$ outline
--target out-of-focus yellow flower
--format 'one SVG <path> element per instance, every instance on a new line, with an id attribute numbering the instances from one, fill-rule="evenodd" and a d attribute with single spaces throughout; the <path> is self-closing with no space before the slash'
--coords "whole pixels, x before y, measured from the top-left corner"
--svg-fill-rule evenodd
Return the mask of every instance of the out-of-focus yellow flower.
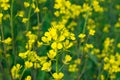
<path id="1" fill-rule="evenodd" d="M 0 13 L 0 18 L 4 17 L 3 16 L 3 13 Z"/>
<path id="2" fill-rule="evenodd" d="M 73 62 L 76 64 L 80 64 L 81 63 L 81 59 L 77 58 L 79 59 L 77 59 Z"/>
<path id="3" fill-rule="evenodd" d="M 43 44 L 43 42 L 39 42 L 38 40 L 37 45 L 39 47 L 41 47 Z"/>
<path id="4" fill-rule="evenodd" d="M 12 40 L 9 36 L 8 38 L 2 41 L 4 43 L 9 45 L 9 43 L 10 45 Z"/>
<path id="5" fill-rule="evenodd" d="M 40 10 L 37 6 L 34 11 L 36 13 L 40 12 Z"/>
<path id="6" fill-rule="evenodd" d="M 24 5 L 26 8 L 30 6 L 29 2 L 24 2 Z"/>
<path id="7" fill-rule="evenodd" d="M 77 65 L 75 64 L 70 64 L 68 70 L 70 72 L 74 72 L 78 71 Z"/>
<path id="8" fill-rule="evenodd" d="M 4 10 L 8 10 L 10 8 L 10 4 L 9 4 L 5 2 L 1 4 L 1 6 L 3 9 Z"/>
<path id="9" fill-rule="evenodd" d="M 31 76 L 30 75 L 26 77 L 25 80 L 31 80 Z"/>
<path id="10" fill-rule="evenodd" d="M 53 73 L 52 75 L 55 80 L 61 80 L 63 78 L 64 74 L 61 72 L 57 73 Z"/>
<path id="11" fill-rule="evenodd" d="M 120 43 L 119 44 L 118 42 L 117 47 L 120 48 Z"/>
<path id="12" fill-rule="evenodd" d="M 80 33 L 78 37 L 81 39 L 85 38 L 86 35 L 81 33 L 81 35 Z"/>
<path id="13" fill-rule="evenodd" d="M 33 63 L 28 61 L 25 61 L 25 68 L 31 68 L 33 65 Z"/>
<path id="14" fill-rule="evenodd" d="M 25 13 L 23 12 L 25 11 L 20 11 L 16 14 L 18 15 L 16 16 L 23 17 Z"/>
<path id="15" fill-rule="evenodd" d="M 34 10 L 35 8 L 35 4 L 33 3 L 32 2 L 31 6 Z"/>
<path id="16" fill-rule="evenodd" d="M 20 64 L 16 64 L 16 65 L 12 67 L 11 72 L 13 79 L 16 79 L 20 77 L 20 76 L 19 72 L 22 67 Z"/>
<path id="17" fill-rule="evenodd" d="M 90 29 L 89 31 L 89 35 L 93 36 L 95 34 L 95 30 Z"/>
<path id="18" fill-rule="evenodd" d="M 28 18 L 23 18 L 22 21 L 24 23 L 26 23 L 28 20 Z"/>

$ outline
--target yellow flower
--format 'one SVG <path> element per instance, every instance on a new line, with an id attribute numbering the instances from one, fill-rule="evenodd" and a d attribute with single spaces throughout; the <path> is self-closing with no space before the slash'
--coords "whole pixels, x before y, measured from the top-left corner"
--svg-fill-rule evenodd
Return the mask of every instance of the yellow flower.
<path id="1" fill-rule="evenodd" d="M 73 62 L 76 64 L 80 64 L 81 63 L 81 59 L 77 58 L 79 59 L 77 59 Z"/>
<path id="2" fill-rule="evenodd" d="M 54 15 L 57 17 L 61 16 L 60 15 L 59 11 L 55 11 L 57 12 L 54 12 Z"/>
<path id="3" fill-rule="evenodd" d="M 72 57 L 70 55 L 66 55 L 65 57 L 64 64 L 68 64 L 68 62 L 72 60 Z"/>
<path id="4" fill-rule="evenodd" d="M 28 76 L 24 79 L 27 80 L 31 80 L 31 76 Z"/>
<path id="5" fill-rule="evenodd" d="M 13 79 L 16 79 L 20 77 L 20 76 L 19 72 L 22 66 L 20 64 L 16 64 L 16 65 L 12 67 L 11 72 Z"/>
<path id="6" fill-rule="evenodd" d="M 51 45 L 52 50 L 53 49 L 57 49 L 57 43 L 55 42 L 54 41 Z"/>
<path id="7" fill-rule="evenodd" d="M 120 48 L 120 43 L 119 44 L 118 42 L 117 47 Z"/>
<path id="8" fill-rule="evenodd" d="M 64 74 L 61 72 L 57 73 L 53 73 L 52 75 L 55 80 L 61 80 L 63 78 Z"/>
<path id="9" fill-rule="evenodd" d="M 35 4 L 33 3 L 32 2 L 31 6 L 34 10 L 35 8 Z"/>
<path id="10" fill-rule="evenodd" d="M 43 63 L 43 68 L 42 66 L 41 70 L 50 71 L 51 71 L 51 61 Z"/>
<path id="11" fill-rule="evenodd" d="M 50 59 L 53 59 L 56 55 L 57 54 L 54 50 L 50 50 L 48 54 L 47 54 Z"/>
<path id="12" fill-rule="evenodd" d="M 85 38 L 86 35 L 81 33 L 81 35 L 80 33 L 78 37 L 81 39 Z"/>
<path id="13" fill-rule="evenodd" d="M 8 38 L 2 41 L 4 43 L 9 45 L 9 43 L 10 45 L 12 40 L 9 36 Z"/>
<path id="14" fill-rule="evenodd" d="M 36 7 L 34 12 L 36 13 L 40 12 L 40 9 L 37 7 Z"/>
<path id="15" fill-rule="evenodd" d="M 73 42 L 71 42 L 68 40 L 66 40 L 63 45 L 64 45 L 65 50 L 66 49 L 70 48 L 73 44 Z"/>
<path id="16" fill-rule="evenodd" d="M 31 68 L 33 65 L 33 63 L 28 61 L 25 61 L 25 68 Z"/>
<path id="17" fill-rule="evenodd" d="M 4 10 L 8 10 L 10 7 L 11 6 L 7 3 L 2 3 L 1 6 L 3 9 Z"/>
<path id="18" fill-rule="evenodd" d="M 68 72 L 69 71 L 70 72 L 74 72 L 78 71 L 77 65 L 76 64 L 72 64 L 70 65 L 69 66 Z"/>
<path id="19" fill-rule="evenodd" d="M 39 42 L 38 40 L 37 45 L 39 47 L 41 47 L 43 44 L 43 42 Z"/>
<path id="20" fill-rule="evenodd" d="M 30 6 L 29 2 L 24 2 L 24 5 L 26 8 Z"/>
<path id="21" fill-rule="evenodd" d="M 95 34 L 95 30 L 90 29 L 89 34 L 89 35 L 93 36 Z"/>
<path id="22" fill-rule="evenodd" d="M 58 43 L 57 46 L 58 49 L 62 49 L 63 47 L 62 43 Z"/>
<path id="23" fill-rule="evenodd" d="M 26 23 L 28 20 L 28 18 L 23 18 L 22 21 L 24 23 Z"/>
<path id="24" fill-rule="evenodd" d="M 19 11 L 17 14 L 17 16 L 22 17 L 24 16 L 24 11 Z"/>
<path id="25" fill-rule="evenodd" d="M 93 48 L 94 47 L 93 44 L 86 44 L 86 48 Z"/>
<path id="26" fill-rule="evenodd" d="M 4 17 L 3 16 L 3 13 L 0 13 L 0 18 Z"/>
<path id="27" fill-rule="evenodd" d="M 53 42 L 51 45 L 51 48 L 54 49 L 62 49 L 63 47 L 62 43 Z"/>

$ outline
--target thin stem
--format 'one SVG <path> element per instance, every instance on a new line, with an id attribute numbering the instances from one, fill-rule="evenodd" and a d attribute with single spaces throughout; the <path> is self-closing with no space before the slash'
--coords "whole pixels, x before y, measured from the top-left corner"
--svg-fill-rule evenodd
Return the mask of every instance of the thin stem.
<path id="1" fill-rule="evenodd" d="M 60 71 L 63 69 L 64 65 L 64 63 L 59 70 Z"/>
<path id="2" fill-rule="evenodd" d="M 14 0 L 12 0 L 11 4 L 10 13 L 11 17 L 10 18 L 10 22 L 11 30 L 12 42 L 12 46 L 13 50 L 12 54 L 14 54 L 15 56 L 14 64 L 15 62 L 16 64 L 16 59 L 15 48 L 15 42 L 14 35 L 14 31 L 13 18 L 13 10 Z"/>
<path id="3" fill-rule="evenodd" d="M 31 15 L 32 7 L 30 6 L 28 14 L 28 17 L 27 28 L 26 30 L 28 31 L 30 26 L 30 19 Z"/>
<path id="4" fill-rule="evenodd" d="M 23 70 L 19 79 L 20 80 L 22 80 L 23 75 L 26 70 L 26 68 L 23 69 L 25 70 Z"/>
<path id="5" fill-rule="evenodd" d="M 6 62 L 6 63 L 8 66 L 8 72 L 10 75 L 11 80 L 13 80 L 12 75 L 10 69 L 10 65 L 7 59 L 6 60 L 6 55 L 7 51 L 5 43 L 1 43 L 3 44 L 3 58 Z M 4 39 L 4 32 L 3 27 L 1 22 L 0 26 L 1 32 L 1 36 L 3 42 Z M 2 73 L 5 73 L 4 70 L 4 66 L 2 71 L 4 72 Z M 0 64 L 2 67 L 1 61 Z M 5 75 L 6 75 L 7 74 L 5 74 Z"/>
<path id="6" fill-rule="evenodd" d="M 4 33 L 2 24 L 0 24 L 1 34 L 1 38 L 3 42 L 4 39 Z M 6 47 L 4 43 L 3 44 L 3 49 L 4 53 L 3 54 L 5 58 L 6 51 Z"/>
<path id="7" fill-rule="evenodd" d="M 86 28 L 89 15 L 89 11 L 87 11 L 86 14 L 85 22 L 83 28 L 83 33 L 85 33 Z"/>
<path id="8" fill-rule="evenodd" d="M 84 24 L 83 28 L 83 32 L 84 34 L 86 30 L 87 22 L 89 17 L 89 13 L 90 11 L 89 9 L 86 13 L 85 23 Z M 91 3 L 91 0 L 90 1 L 90 9 L 92 5 Z"/>
<path id="9" fill-rule="evenodd" d="M 38 38 L 40 34 L 40 20 L 39 15 L 40 17 L 39 12 L 37 12 L 37 20 L 38 32 Z M 36 5 L 38 8 L 38 0 L 36 0 Z"/>
<path id="10" fill-rule="evenodd" d="M 58 57 L 56 57 L 56 73 L 58 73 Z"/>

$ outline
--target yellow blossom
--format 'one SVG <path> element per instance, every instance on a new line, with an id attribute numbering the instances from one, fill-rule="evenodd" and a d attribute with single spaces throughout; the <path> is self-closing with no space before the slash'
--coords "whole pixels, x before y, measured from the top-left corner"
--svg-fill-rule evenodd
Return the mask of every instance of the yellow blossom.
<path id="1" fill-rule="evenodd" d="M 23 18 L 22 21 L 24 23 L 26 23 L 28 20 L 28 18 Z"/>
<path id="2" fill-rule="evenodd" d="M 3 16 L 3 13 L 0 13 L 0 18 L 4 17 Z"/>
<path id="3" fill-rule="evenodd" d="M 118 42 L 117 47 L 120 48 L 120 43 L 119 44 Z"/>
<path id="4" fill-rule="evenodd" d="M 24 5 L 26 8 L 30 6 L 29 2 L 24 2 Z"/>
<path id="5" fill-rule="evenodd" d="M 34 12 L 36 13 L 40 12 L 40 9 L 37 7 L 36 7 Z"/>
<path id="6" fill-rule="evenodd" d="M 80 64 L 81 63 L 81 59 L 77 58 L 79 59 L 77 59 L 73 62 L 76 64 Z"/>
<path id="7" fill-rule="evenodd" d="M 31 76 L 28 76 L 24 79 L 27 80 L 31 80 Z"/>
<path id="8" fill-rule="evenodd" d="M 68 64 L 68 62 L 72 60 L 72 57 L 70 55 L 66 55 L 65 57 L 64 64 Z"/>
<path id="9" fill-rule="evenodd" d="M 35 4 L 33 3 L 32 2 L 31 6 L 34 10 L 35 8 Z"/>
<path id="10" fill-rule="evenodd" d="M 51 61 L 43 63 L 43 65 L 41 69 L 41 70 L 50 71 L 51 71 Z"/>
<path id="11" fill-rule="evenodd" d="M 70 64 L 68 70 L 70 72 L 74 72 L 78 71 L 77 65 L 75 64 Z"/>
<path id="12" fill-rule="evenodd" d="M 85 38 L 86 35 L 81 33 L 81 35 L 80 33 L 78 37 L 81 39 Z"/>
<path id="13" fill-rule="evenodd" d="M 16 64 L 16 65 L 12 67 L 11 72 L 13 79 L 16 79 L 20 77 L 20 76 L 19 72 L 22 66 L 20 64 Z"/>
<path id="14" fill-rule="evenodd" d="M 61 80 L 63 78 L 64 74 L 61 72 L 57 73 L 53 73 L 52 75 L 55 80 Z"/>
<path id="15" fill-rule="evenodd" d="M 9 36 L 8 38 L 2 41 L 4 43 L 9 45 L 9 43 L 10 45 L 12 40 Z"/>
<path id="16" fill-rule="evenodd" d="M 40 47 L 44 44 L 43 43 L 38 41 L 37 44 L 38 47 Z"/>
<path id="17" fill-rule="evenodd" d="M 48 54 L 47 52 L 48 57 L 51 59 L 53 59 L 56 55 L 57 54 L 54 50 L 50 50 Z"/>
<path id="18" fill-rule="evenodd" d="M 89 35 L 93 36 L 95 34 L 95 30 L 90 29 L 89 34 Z"/>
<path id="19" fill-rule="evenodd" d="M 17 16 L 22 17 L 24 16 L 24 11 L 19 11 L 17 14 Z"/>
<path id="20" fill-rule="evenodd" d="M 33 63 L 28 61 L 25 61 L 25 68 L 31 68 L 33 65 Z"/>

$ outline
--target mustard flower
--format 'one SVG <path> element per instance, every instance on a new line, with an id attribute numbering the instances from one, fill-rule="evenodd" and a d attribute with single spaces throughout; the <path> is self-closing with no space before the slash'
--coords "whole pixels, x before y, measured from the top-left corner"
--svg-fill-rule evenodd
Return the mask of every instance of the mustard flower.
<path id="1" fill-rule="evenodd" d="M 43 65 L 41 69 L 42 70 L 49 71 L 47 72 L 51 71 L 51 61 L 43 63 Z"/>
<path id="2" fill-rule="evenodd" d="M 64 64 L 68 64 L 72 59 L 73 58 L 69 55 L 66 55 L 65 57 Z"/>
<path id="3" fill-rule="evenodd" d="M 9 36 L 7 39 L 1 41 L 4 43 L 9 45 L 10 43 L 11 45 L 12 40 Z"/>
<path id="4" fill-rule="evenodd" d="M 32 80 L 30 75 L 29 75 L 24 79 L 27 80 Z"/>
<path id="5" fill-rule="evenodd" d="M 30 3 L 28 2 L 24 2 L 24 5 L 26 8 L 30 6 Z"/>
<path id="6" fill-rule="evenodd" d="M 29 68 L 33 67 L 33 63 L 29 61 L 25 61 L 25 68 Z"/>
<path id="7" fill-rule="evenodd" d="M 64 74 L 61 72 L 57 73 L 53 73 L 52 75 L 55 80 L 61 80 L 63 78 Z"/>
<path id="8" fill-rule="evenodd" d="M 49 54 L 48 52 L 47 54 L 50 59 L 54 59 L 54 57 L 58 54 L 53 50 L 49 50 Z"/>
<path id="9" fill-rule="evenodd" d="M 11 70 L 11 72 L 13 79 L 16 79 L 20 77 L 20 73 L 19 75 L 20 69 L 23 67 L 19 64 L 17 64 L 13 66 Z"/>
<path id="10" fill-rule="evenodd" d="M 37 6 L 34 11 L 36 13 L 40 12 L 40 10 Z"/>

